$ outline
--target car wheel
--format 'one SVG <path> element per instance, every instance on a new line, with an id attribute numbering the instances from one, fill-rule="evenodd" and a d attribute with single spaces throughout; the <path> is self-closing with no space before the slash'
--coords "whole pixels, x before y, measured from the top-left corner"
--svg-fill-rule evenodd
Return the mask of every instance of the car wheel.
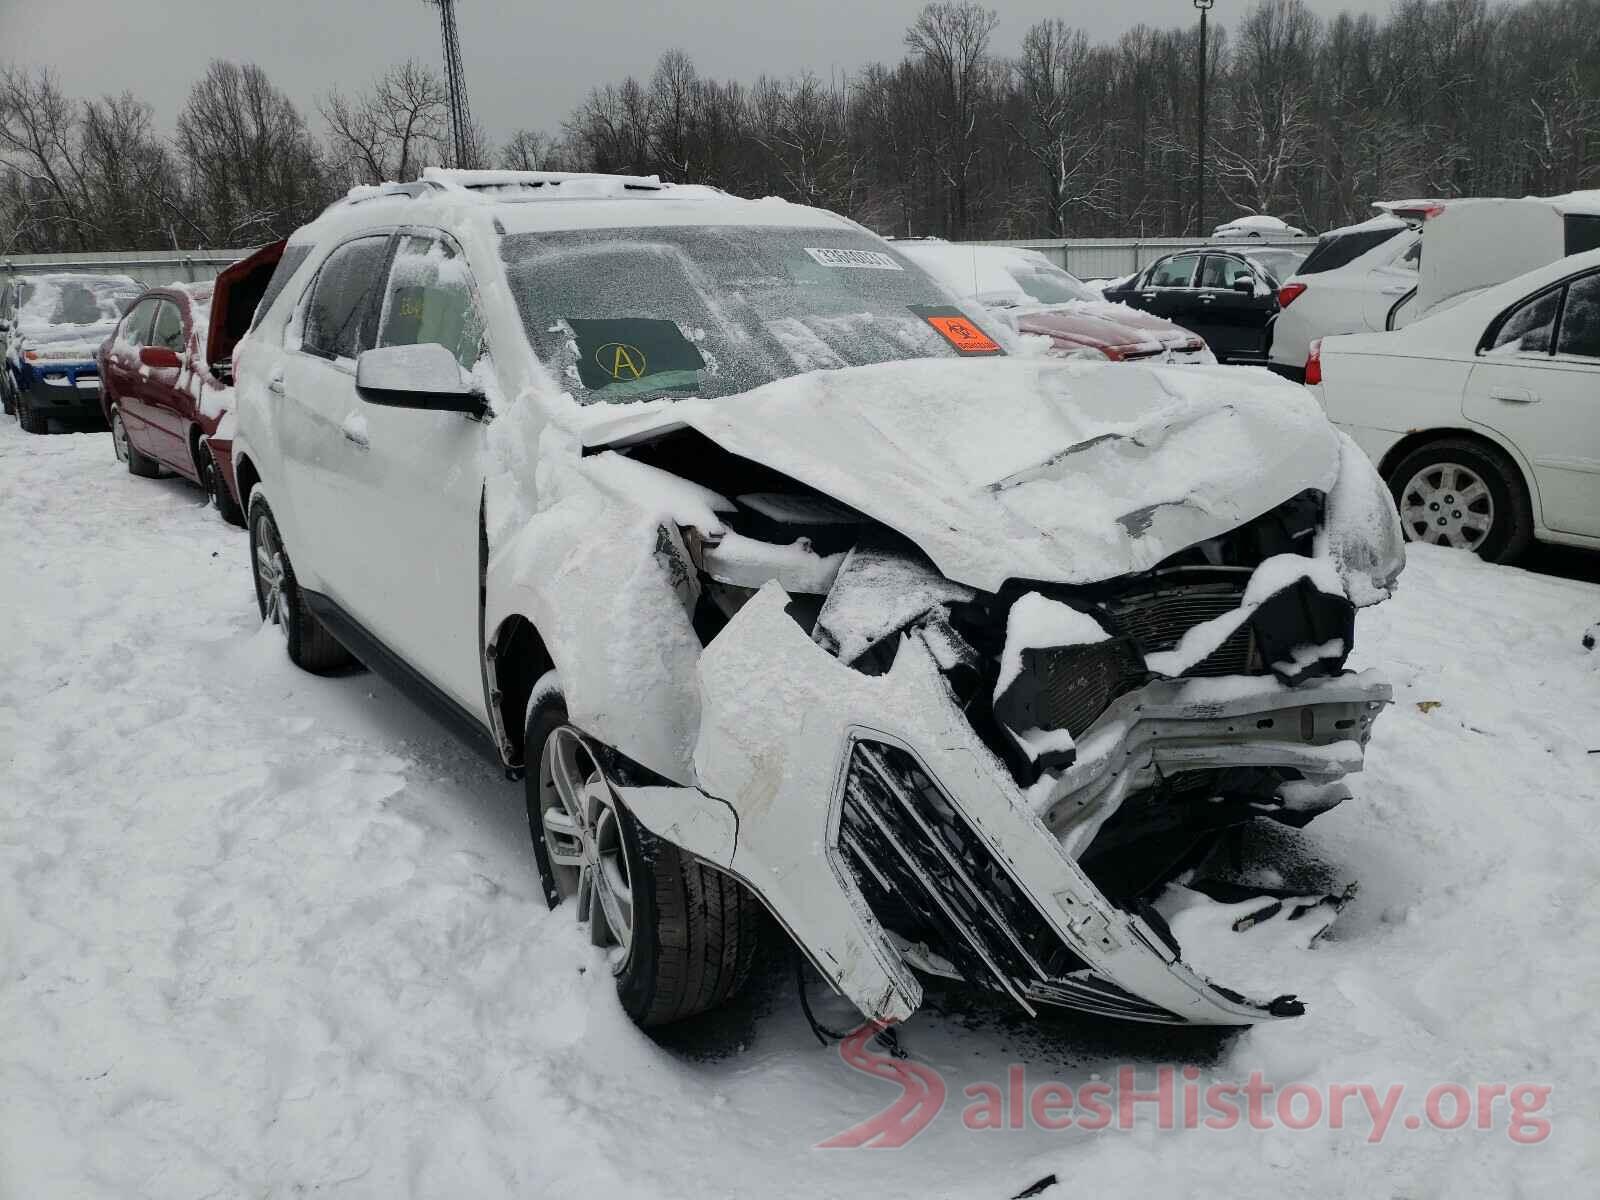
<path id="1" fill-rule="evenodd" d="M 15 406 L 8 376 L 9 372 L 4 367 L 0 365 L 0 404 L 5 415 L 13 415 L 15 411 Z"/>
<path id="2" fill-rule="evenodd" d="M 1397 462 L 1387 478 L 1407 540 L 1470 550 L 1490 562 L 1511 562 L 1521 556 L 1531 543 L 1533 525 L 1529 497 L 1519 471 L 1502 453 L 1466 439 L 1445 439 L 1422 446 Z"/>
<path id="3" fill-rule="evenodd" d="M 23 431 L 33 434 L 46 434 L 48 430 L 48 419 L 35 413 L 26 396 L 19 393 L 16 400 L 16 411 L 19 423 Z"/>
<path id="4" fill-rule="evenodd" d="M 220 469 L 208 444 L 201 444 L 199 452 L 201 482 L 208 496 L 222 518 L 228 523 L 241 528 L 245 526 L 244 515 L 240 507 L 234 500 Z"/>
<path id="5" fill-rule="evenodd" d="M 258 491 L 252 495 L 249 526 L 251 559 L 259 610 L 263 621 L 275 625 L 284 637 L 289 659 L 303 669 L 316 674 L 327 673 L 349 665 L 354 659 L 306 606 L 280 533 L 265 498 Z"/>
<path id="6" fill-rule="evenodd" d="M 759 935 L 760 907 L 755 897 L 737 881 L 697 862 L 675 846 L 652 835 L 631 816 L 612 784 L 613 756 L 571 724 L 555 672 L 548 673 L 535 685 L 527 723 L 525 784 L 531 836 L 545 896 L 552 908 L 574 897 L 577 920 L 588 926 L 592 942 L 606 949 L 622 1006 L 632 1020 L 644 1027 L 664 1025 L 716 1008 L 737 993 L 748 977 Z"/>
<path id="7" fill-rule="evenodd" d="M 145 456 L 131 445 L 118 407 L 112 406 L 110 428 L 114 451 L 118 460 L 126 464 L 130 474 L 151 479 L 160 475 L 159 464 Z"/>

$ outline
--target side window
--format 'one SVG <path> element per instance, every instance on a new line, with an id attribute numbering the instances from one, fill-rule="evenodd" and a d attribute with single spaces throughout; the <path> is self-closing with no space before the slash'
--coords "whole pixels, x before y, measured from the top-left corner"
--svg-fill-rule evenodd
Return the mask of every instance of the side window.
<path id="1" fill-rule="evenodd" d="M 148 335 L 152 319 L 158 302 L 152 298 L 139 303 L 128 313 L 119 332 L 118 342 L 136 350 L 150 344 Z"/>
<path id="2" fill-rule="evenodd" d="M 1253 282 L 1253 272 L 1240 260 L 1227 256 L 1208 255 L 1204 260 L 1199 287 L 1206 288 L 1228 290 L 1232 288 L 1236 280 L 1242 279 Z"/>
<path id="3" fill-rule="evenodd" d="M 370 319 L 373 299 L 382 285 L 382 273 L 389 243 L 388 234 L 356 239 L 337 248 L 322 265 L 313 284 L 303 317 L 301 350 L 330 359 L 353 359 L 370 344 Z"/>
<path id="4" fill-rule="evenodd" d="M 185 340 L 181 313 L 176 304 L 168 300 L 161 300 L 158 306 L 149 345 L 165 347 L 181 354 L 185 351 Z"/>
<path id="5" fill-rule="evenodd" d="M 422 235 L 403 235 L 389 274 L 377 345 L 386 346 L 436 343 L 447 347 L 463 367 L 469 369 L 476 363 L 482 347 L 483 331 L 471 275 L 464 258 L 454 246 L 442 238 Z"/>
<path id="6" fill-rule="evenodd" d="M 1489 352 L 1493 354 L 1532 353 L 1548 353 L 1551 347 L 1561 292 L 1560 288 L 1544 293 L 1525 302 L 1505 319 L 1495 336 Z"/>
<path id="7" fill-rule="evenodd" d="M 1180 255 L 1159 264 L 1151 274 L 1148 287 L 1161 287 L 1185 288 L 1190 286 L 1194 276 L 1198 260 L 1197 255 Z"/>
<path id="8" fill-rule="evenodd" d="M 311 243 L 286 246 L 271 276 L 266 289 L 258 303 L 252 316 L 249 328 L 253 330 L 271 307 L 294 274 L 309 256 L 313 247 Z"/>
<path id="9" fill-rule="evenodd" d="M 1557 349 L 1559 353 L 1600 359 L 1600 272 L 1573 281 L 1569 286 L 1562 312 Z"/>

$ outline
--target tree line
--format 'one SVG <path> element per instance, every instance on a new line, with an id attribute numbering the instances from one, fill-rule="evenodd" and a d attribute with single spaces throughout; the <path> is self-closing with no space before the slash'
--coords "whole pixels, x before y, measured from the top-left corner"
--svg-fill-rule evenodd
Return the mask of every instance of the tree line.
<path id="1" fill-rule="evenodd" d="M 812 73 L 746 82 L 705 78 L 682 50 L 664 53 L 650 75 L 595 86 L 556 131 L 520 130 L 498 147 L 476 129 L 468 165 L 622 172 L 717 185 L 739 195 L 775 195 L 840 211 L 885 234 L 978 238 L 1183 235 L 1197 233 L 1198 27 L 1137 28 L 1102 44 L 1060 19 L 1035 23 L 1010 57 L 995 50 L 996 11 L 970 0 L 928 3 L 905 33 L 902 59 L 826 79 Z M 1231 26 L 1213 25 L 1207 55 L 1206 223 L 1263 211 L 1318 230 L 1364 218 L 1371 200 L 1424 196 L 1552 194 L 1600 184 L 1600 0 L 1399 0 L 1387 18 L 1342 13 L 1324 21 L 1298 0 L 1258 0 Z M 0 70 L 0 253 L 246 246 L 287 234 L 352 184 L 409 178 L 450 156 L 447 97 L 438 72 L 415 61 L 393 66 L 361 91 L 316 96 L 309 115 L 253 65 L 216 60 L 194 86 L 169 137 L 156 129 L 151 108 L 132 94 L 72 99 L 49 71 Z"/>

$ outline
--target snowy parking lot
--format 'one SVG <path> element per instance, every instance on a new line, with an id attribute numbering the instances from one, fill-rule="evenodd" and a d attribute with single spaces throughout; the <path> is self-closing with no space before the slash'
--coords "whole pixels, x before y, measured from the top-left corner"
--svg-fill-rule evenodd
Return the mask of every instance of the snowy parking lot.
<path id="1" fill-rule="evenodd" d="M 811 1034 L 780 955 L 737 1009 L 653 1041 L 625 1019 L 604 963 L 566 909 L 547 913 L 532 866 L 522 794 L 369 673 L 315 679 L 289 665 L 276 630 L 259 626 L 244 539 L 182 481 L 133 479 L 114 459 L 107 433 L 30 437 L 6 420 L 0 434 L 0 1197 L 429 1196 L 1013 1196 L 1039 1183 L 1042 1196 L 1118 1194 L 1413 1196 L 1550 1195 L 1595 1171 L 1600 1059 L 1593 1014 L 1600 969 L 1600 654 L 1580 648 L 1581 631 L 1600 616 L 1600 585 L 1483 564 L 1461 553 L 1414 547 L 1396 599 L 1360 613 L 1353 667 L 1384 669 L 1396 688 L 1350 802 L 1316 821 L 1284 870 L 1361 891 L 1291 981 L 1308 1014 L 1241 1033 L 1171 1031 L 1052 1014 L 1037 1024 L 961 993 L 941 993 L 900 1030 L 900 1045 L 945 1094 L 939 1113 L 901 1149 L 817 1147 L 896 1100 L 896 1084 L 850 1066 Z M 1045 1085 L 1115 1084 L 1126 1067 L 1146 1095 L 1169 1066 L 1177 1071 L 1176 1119 L 1122 1093 L 1132 1117 L 1049 1130 L 1015 1102 Z M 1260 1129 L 1246 1119 L 1185 1128 L 1183 1091 L 1247 1083 L 1272 1087 Z M 848 1027 L 849 1011 L 812 987 L 822 1023 Z M 1358 1089 L 1395 1101 L 1376 1121 Z"/>

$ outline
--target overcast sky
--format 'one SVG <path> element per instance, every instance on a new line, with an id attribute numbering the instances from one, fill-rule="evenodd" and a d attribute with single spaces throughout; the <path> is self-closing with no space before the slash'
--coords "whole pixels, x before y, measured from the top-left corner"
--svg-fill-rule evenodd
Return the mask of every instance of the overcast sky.
<path id="1" fill-rule="evenodd" d="M 687 50 L 702 74 L 748 81 L 763 72 L 784 76 L 809 68 L 823 76 L 901 57 L 903 32 L 920 8 L 922 0 L 806 0 L 773 4 L 750 0 L 457 0 L 458 21 L 473 113 L 498 143 L 520 126 L 553 131 L 593 84 L 648 74 L 663 49 Z M 72 94 L 84 96 L 130 89 L 151 103 L 163 128 L 169 131 L 189 88 L 213 57 L 257 62 L 321 130 L 314 102 L 334 85 L 357 89 L 386 66 L 413 56 L 437 66 L 441 60 L 437 11 L 418 0 L 0 0 L 0 62 L 52 66 Z M 1027 27 L 1041 17 L 1060 16 L 1103 41 L 1140 22 L 1163 26 L 1191 21 L 1196 15 L 1188 0 L 1122 0 L 1115 4 L 1066 0 L 994 0 L 1001 17 L 994 49 L 1013 53 Z M 1342 9 L 1386 11 L 1389 0 L 1308 0 L 1324 15 Z M 1226 23 L 1246 6 L 1246 0 L 1219 0 L 1211 18 Z"/>

